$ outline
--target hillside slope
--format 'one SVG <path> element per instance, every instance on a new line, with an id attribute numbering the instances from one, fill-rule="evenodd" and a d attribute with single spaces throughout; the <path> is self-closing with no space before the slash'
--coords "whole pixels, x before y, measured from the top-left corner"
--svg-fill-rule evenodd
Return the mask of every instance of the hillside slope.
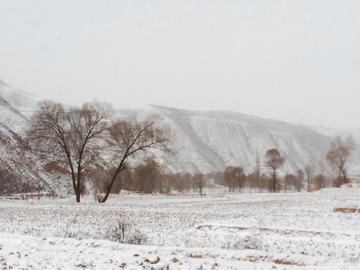
<path id="1" fill-rule="evenodd" d="M 63 175 L 55 174 L 45 171 L 46 159 L 41 160 L 31 152 L 24 141 L 26 129 L 30 121 L 17 110 L 13 107 L 0 95 L 0 176 L 0 180 L 6 182 L 6 191 L 12 190 L 12 192 L 21 193 L 26 191 L 34 191 L 40 189 L 50 190 L 55 188 L 54 185 L 58 176 L 63 177 Z"/>
<path id="2" fill-rule="evenodd" d="M 352 134 L 358 143 L 360 140 L 360 130 L 356 129 L 349 130 L 337 129 L 331 129 L 320 127 L 308 127 L 226 111 L 212 111 L 208 112 L 190 111 L 157 106 L 149 106 L 144 108 L 134 109 L 124 109 L 118 110 L 118 116 L 122 118 L 131 119 L 135 118 L 144 119 L 151 115 L 160 115 L 172 129 L 174 134 L 172 147 L 175 154 L 169 158 L 157 153 L 158 160 L 174 172 L 187 171 L 194 173 L 199 172 L 209 173 L 223 171 L 226 166 L 243 166 L 248 174 L 254 167 L 256 157 L 259 157 L 263 172 L 267 170 L 263 162 L 265 152 L 269 149 L 276 148 L 284 155 L 286 162 L 282 172 L 294 172 L 299 168 L 303 168 L 305 163 L 312 162 L 325 161 L 325 155 L 328 150 L 331 141 L 338 135 L 345 136 Z M 1 101 L 0 116 L 0 123 L 4 128 L 12 131 L 21 137 L 28 120 L 15 108 L 23 109 L 26 113 L 33 111 L 39 99 L 23 91 L 13 88 L 0 80 L 0 95 L 5 99 Z M 349 163 L 349 173 L 360 173 L 360 149 L 358 148 Z"/>
<path id="3" fill-rule="evenodd" d="M 40 99 L 26 92 L 19 89 L 14 88 L 10 86 L 4 82 L 0 80 L 0 96 L 4 98 L 14 109 L 18 110 L 22 114 L 27 117 L 31 116 L 31 115 L 35 108 L 37 103 Z"/>
<path id="4" fill-rule="evenodd" d="M 156 106 L 150 106 L 135 110 L 123 110 L 120 115 L 132 118 L 136 117 L 141 119 L 151 114 L 160 115 L 164 120 L 174 131 L 175 136 L 173 141 L 174 157 L 166 159 L 168 164 L 176 171 L 189 170 L 193 172 L 201 171 L 205 173 L 223 171 L 226 166 L 243 166 L 248 173 L 252 170 L 258 155 L 263 169 L 266 170 L 262 160 L 267 149 L 276 148 L 285 156 L 286 160 L 284 171 L 290 171 L 294 172 L 310 160 L 323 160 L 333 137 L 324 135 L 306 127 L 273 120 L 265 119 L 228 111 L 217 111 L 209 112 L 189 111 Z"/>

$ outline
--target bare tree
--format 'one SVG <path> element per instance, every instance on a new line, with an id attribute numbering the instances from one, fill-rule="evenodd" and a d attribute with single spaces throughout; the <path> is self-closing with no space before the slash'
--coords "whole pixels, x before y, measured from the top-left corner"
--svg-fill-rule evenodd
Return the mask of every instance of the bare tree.
<path id="1" fill-rule="evenodd" d="M 326 159 L 331 166 L 338 170 L 338 179 L 342 179 L 339 182 L 339 186 L 343 183 L 348 183 L 347 173 L 346 168 L 346 161 L 347 163 L 351 154 L 355 149 L 355 142 L 352 136 L 348 136 L 344 141 L 339 135 L 330 145 L 330 148 L 326 155 Z"/>
<path id="2" fill-rule="evenodd" d="M 260 161 L 258 155 L 258 153 L 256 153 L 255 166 L 255 167 L 252 173 L 247 176 L 248 184 L 249 182 L 250 191 L 250 193 L 252 188 L 257 188 L 257 189 L 262 191 L 263 185 L 261 185 L 261 176 L 260 165 Z"/>
<path id="3" fill-rule="evenodd" d="M 296 189 L 297 177 L 293 174 L 289 174 L 289 173 L 285 175 L 284 180 L 285 185 L 284 189 L 285 187 L 285 192 L 287 192 L 287 189 L 293 188 L 295 187 Z"/>
<path id="4" fill-rule="evenodd" d="M 309 160 L 304 166 L 304 170 L 306 178 L 307 184 L 307 189 L 309 193 L 311 189 L 311 184 L 313 176 L 315 169 L 315 162 Z"/>
<path id="5" fill-rule="evenodd" d="M 62 104 L 49 101 L 43 101 L 38 103 L 38 108 L 31 120 L 31 125 L 28 134 L 28 138 L 34 149 L 43 153 L 57 161 L 67 168 L 72 180 L 72 184 L 76 197 L 76 202 L 80 202 L 80 198 L 81 194 L 84 190 L 85 180 L 85 173 L 89 171 L 95 162 L 99 160 L 99 152 L 100 148 L 98 140 L 101 139 L 108 126 L 105 120 L 112 111 L 111 104 L 94 102 L 85 104 L 80 108 L 73 108 L 66 112 Z"/>
<path id="6" fill-rule="evenodd" d="M 238 186 L 240 190 L 243 188 L 246 180 L 246 176 L 242 167 L 228 166 L 225 170 L 223 174 L 223 181 L 229 188 L 229 192 L 230 192 L 232 188 L 233 192 L 234 192 L 236 186 Z"/>
<path id="7" fill-rule="evenodd" d="M 184 172 L 186 173 L 182 173 L 182 180 L 185 184 L 185 190 L 189 190 L 187 191 L 191 190 L 192 184 L 191 182 L 192 176 L 189 172 Z"/>
<path id="8" fill-rule="evenodd" d="M 271 168 L 272 172 L 272 179 L 271 188 L 273 192 L 276 192 L 277 180 L 276 171 L 283 165 L 285 160 L 284 157 L 283 158 L 278 150 L 279 149 L 270 149 L 266 152 L 265 157 L 265 162 L 268 167 Z"/>
<path id="9" fill-rule="evenodd" d="M 169 128 L 165 126 L 160 126 L 161 119 L 159 118 L 153 117 L 141 122 L 137 122 L 117 121 L 112 124 L 108 130 L 107 142 L 111 151 L 111 162 L 116 168 L 109 183 L 106 188 L 105 195 L 99 202 L 103 203 L 107 200 L 118 174 L 126 168 L 128 159 L 140 153 L 147 154 L 151 152 L 151 149 L 157 149 L 162 151 L 169 152 L 168 144 L 169 144 L 171 137 L 171 132 Z"/>
<path id="10" fill-rule="evenodd" d="M 192 180 L 193 182 L 194 187 L 197 187 L 199 190 L 199 192 L 202 196 L 203 187 L 205 186 L 206 182 L 205 177 L 203 173 L 198 173 L 194 175 Z"/>
<path id="11" fill-rule="evenodd" d="M 317 190 L 322 189 L 325 185 L 326 179 L 324 175 L 323 174 L 319 174 L 317 175 L 313 178 L 314 184 L 314 189 Z"/>
<path id="12" fill-rule="evenodd" d="M 134 174 L 135 184 L 137 188 L 137 191 L 143 193 L 154 193 L 152 192 L 157 191 L 161 192 L 162 190 L 162 183 L 160 184 L 159 185 L 158 181 L 162 181 L 162 176 L 161 178 L 160 173 L 159 166 L 154 159 L 148 158 L 145 163 L 140 165 L 135 169 Z"/>
<path id="13" fill-rule="evenodd" d="M 303 185 L 304 177 L 304 172 L 300 169 L 298 169 L 296 174 L 296 178 L 297 180 L 295 186 L 296 190 L 300 192 Z"/>
<path id="14" fill-rule="evenodd" d="M 233 169 L 236 167 L 232 166 L 228 166 L 223 173 L 222 178 L 223 183 L 229 188 L 229 192 L 230 194 L 231 190 L 234 192 L 236 180 L 233 174 Z"/>

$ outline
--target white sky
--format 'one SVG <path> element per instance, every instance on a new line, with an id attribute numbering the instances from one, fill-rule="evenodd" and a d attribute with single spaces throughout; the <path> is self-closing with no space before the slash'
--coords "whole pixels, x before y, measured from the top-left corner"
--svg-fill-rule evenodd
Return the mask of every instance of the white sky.
<path id="1" fill-rule="evenodd" d="M 312 1 L 219 1 L 204 0 L 200 1 L 95 1 L 53 0 L 33 1 L 0 0 L 0 80 L 40 97 L 74 105 L 95 99 L 111 102 L 116 108 L 135 107 L 151 104 L 194 110 L 230 110 L 252 115 L 303 124 L 311 124 L 338 127 L 360 127 L 360 1 Z"/>

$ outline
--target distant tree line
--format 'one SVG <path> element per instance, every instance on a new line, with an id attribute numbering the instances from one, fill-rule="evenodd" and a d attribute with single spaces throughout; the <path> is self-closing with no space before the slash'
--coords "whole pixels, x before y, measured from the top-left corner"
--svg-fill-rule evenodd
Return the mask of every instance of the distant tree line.
<path id="1" fill-rule="evenodd" d="M 228 166 L 222 174 L 221 181 L 217 183 L 227 186 L 229 192 L 234 192 L 236 188 L 240 192 L 245 186 L 250 190 L 255 190 L 258 192 L 268 191 L 269 192 L 278 192 L 282 190 L 286 192 L 300 191 L 303 189 L 310 191 L 318 190 L 327 186 L 339 187 L 343 184 L 349 183 L 349 178 L 347 174 L 346 166 L 355 148 L 355 142 L 351 135 L 344 139 L 340 137 L 336 137 L 330 145 L 329 149 L 325 157 L 330 170 L 332 174 L 327 174 L 325 169 L 326 165 L 322 162 L 317 162 L 313 160 L 309 160 L 303 167 L 298 169 L 295 173 L 287 173 L 280 176 L 278 173 L 279 169 L 283 166 L 286 160 L 284 156 L 280 154 L 279 150 L 274 148 L 267 150 L 264 156 L 264 166 L 265 172 L 261 174 L 260 163 L 257 157 L 255 164 L 255 168 L 248 176 L 244 172 L 244 168 L 240 166 L 237 167 L 233 166 Z"/>
<path id="2" fill-rule="evenodd" d="M 198 194 L 203 194 L 203 189 L 206 185 L 210 176 L 202 173 L 197 173 L 193 175 L 187 172 L 177 173 L 166 172 L 163 167 L 158 164 L 154 159 L 148 158 L 137 166 L 128 169 L 119 174 L 112 188 L 111 193 L 118 193 L 124 190 L 141 194 L 151 194 L 153 193 L 168 194 L 174 191 L 181 193 L 186 192 L 190 192 Z M 101 171 L 96 175 L 103 175 L 100 177 L 93 177 L 92 179 L 95 190 L 95 194 L 101 194 L 106 192 L 108 184 L 111 180 L 113 174 L 111 171 L 108 173 Z"/>

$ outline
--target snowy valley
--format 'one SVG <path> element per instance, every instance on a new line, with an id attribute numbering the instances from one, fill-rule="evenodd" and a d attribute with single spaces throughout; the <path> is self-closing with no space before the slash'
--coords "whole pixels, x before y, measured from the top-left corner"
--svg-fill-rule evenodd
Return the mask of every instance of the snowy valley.
<path id="1" fill-rule="evenodd" d="M 36 193 L 28 196 L 26 200 L 18 200 L 0 197 L 0 269 L 7 269 L 198 269 L 360 269 L 360 187 L 356 184 L 349 184 L 339 189 L 327 188 L 316 192 L 278 193 L 237 192 L 229 193 L 227 187 L 216 185 L 204 187 L 203 196 L 196 192 L 174 192 L 167 195 L 157 193 L 144 195 L 123 190 L 118 194 L 112 194 L 106 204 L 98 203 L 94 194 L 84 196 L 81 203 L 76 203 L 69 186 L 69 176 L 62 172 L 57 172 L 46 166 L 46 158 L 36 156 L 25 144 L 25 131 L 29 124 L 29 119 L 40 99 L 0 81 L 0 152 L 2 169 L 13 171 L 14 179 L 20 177 L 39 184 L 37 188 L 56 192 L 37 198 Z M 262 161 L 266 150 L 277 147 L 286 160 L 281 173 L 295 172 L 309 162 L 323 164 L 331 141 L 338 135 L 346 136 L 350 134 L 360 143 L 360 129 L 347 130 L 318 127 L 308 127 L 226 111 L 201 112 L 176 109 L 157 106 L 149 106 L 141 109 L 117 109 L 117 117 L 124 119 L 143 119 L 150 115 L 159 115 L 171 129 L 174 135 L 171 147 L 173 151 L 172 157 L 157 152 L 156 160 L 171 172 L 210 173 L 223 172 L 227 166 L 242 166 L 247 174 L 254 169 L 256 157 L 260 159 L 262 173 L 269 171 Z M 353 183 L 357 183 L 360 170 L 360 149 L 357 148 L 348 164 L 348 171 Z M 317 170 L 329 172 L 327 168 L 319 165 Z M 64 198 L 55 198 L 57 194 Z"/>

